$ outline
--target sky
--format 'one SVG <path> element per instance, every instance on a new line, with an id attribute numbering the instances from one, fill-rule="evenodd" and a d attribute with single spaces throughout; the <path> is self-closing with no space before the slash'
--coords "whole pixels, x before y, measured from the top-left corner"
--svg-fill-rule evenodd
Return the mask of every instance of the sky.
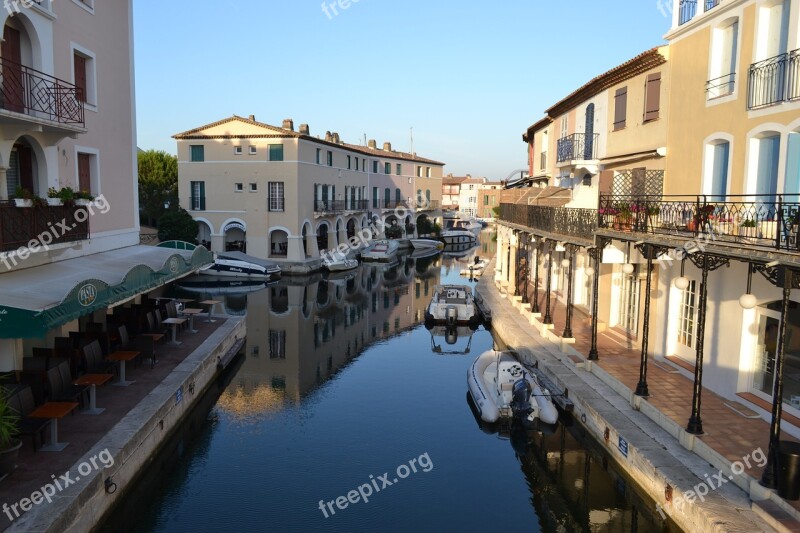
<path id="1" fill-rule="evenodd" d="M 310 125 L 311 135 L 324 136 L 326 131 L 338 132 L 344 141 L 357 144 L 366 138 L 391 142 L 394 150 L 410 151 L 413 127 L 413 149 L 418 155 L 446 163 L 445 173 L 503 179 L 526 166 L 527 156 L 521 134 L 544 115 L 543 111 L 593 77 L 661 43 L 670 23 L 663 0 L 494 0 L 357 0 L 326 1 L 327 15 L 320 0 L 172 0 L 156 4 L 153 0 L 134 1 L 137 124 L 139 148 L 177 152 L 173 135 L 236 114 L 279 126 L 286 117 Z"/>

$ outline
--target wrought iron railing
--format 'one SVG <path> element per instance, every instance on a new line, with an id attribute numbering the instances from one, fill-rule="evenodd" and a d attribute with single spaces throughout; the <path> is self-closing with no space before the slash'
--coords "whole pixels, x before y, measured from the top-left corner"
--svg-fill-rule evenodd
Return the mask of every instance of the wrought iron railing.
<path id="1" fill-rule="evenodd" d="M 440 201 L 436 200 L 424 200 L 417 205 L 417 209 L 421 211 L 430 210 L 438 210 L 440 207 Z"/>
<path id="2" fill-rule="evenodd" d="M 720 4 L 721 0 L 705 0 L 705 7 L 704 9 L 706 12 L 712 9 Z"/>
<path id="3" fill-rule="evenodd" d="M 593 134 L 589 135 L 582 133 L 577 133 L 563 137 L 557 141 L 557 162 L 560 163 L 567 161 L 578 160 L 592 160 L 597 158 L 597 147 L 599 134 Z"/>
<path id="4" fill-rule="evenodd" d="M 83 95 L 80 89 L 73 84 L 4 58 L 0 58 L 0 107 L 7 110 L 26 114 L 64 124 L 85 126 L 84 115 Z"/>
<path id="5" fill-rule="evenodd" d="M 738 195 L 716 196 L 707 195 L 689 196 L 609 196 L 601 195 L 598 212 L 598 226 L 602 228 L 620 231 L 669 235 L 674 237 L 701 238 L 716 242 L 755 245 L 786 251 L 800 251 L 800 241 L 797 234 L 800 229 L 800 193 L 793 195 Z"/>
<path id="6" fill-rule="evenodd" d="M 407 208 L 408 202 L 401 200 L 400 201 L 394 200 L 384 200 L 380 202 L 380 209 L 396 209 L 400 207 Z"/>
<path id="7" fill-rule="evenodd" d="M 798 80 L 798 72 L 800 65 L 800 50 L 796 50 L 790 53 L 786 53 L 752 64 L 749 69 L 748 92 L 748 109 L 757 109 L 785 101 L 800 98 L 800 80 Z"/>
<path id="8" fill-rule="evenodd" d="M 0 252 L 11 252 L 20 248 L 30 246 L 32 242 L 39 246 L 65 243 L 89 239 L 89 215 L 85 207 L 69 206 L 47 206 L 17 207 L 12 203 L 0 203 Z"/>
<path id="9" fill-rule="evenodd" d="M 594 233 L 597 228 L 598 221 L 597 212 L 592 209 L 585 209 L 502 203 L 500 213 L 500 220 L 510 223 L 553 234 L 557 234 L 589 241 L 594 240 Z"/>
<path id="10" fill-rule="evenodd" d="M 319 213 L 325 213 L 351 211 L 367 211 L 369 202 L 368 200 L 314 200 L 314 212 Z"/>
<path id="11" fill-rule="evenodd" d="M 690 21 L 695 16 L 696 12 L 697 4 L 697 0 L 680 0 L 679 5 L 679 25 L 682 25 Z"/>
<path id="12" fill-rule="evenodd" d="M 734 92 L 735 84 L 735 73 L 731 73 L 706 82 L 706 90 L 708 100 L 730 95 Z"/>

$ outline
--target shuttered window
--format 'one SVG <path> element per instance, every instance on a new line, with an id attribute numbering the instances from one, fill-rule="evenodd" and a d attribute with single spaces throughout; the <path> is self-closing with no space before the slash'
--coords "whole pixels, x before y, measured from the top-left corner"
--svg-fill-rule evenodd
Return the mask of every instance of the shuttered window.
<path id="1" fill-rule="evenodd" d="M 191 162 L 204 162 L 204 145 L 190 145 L 190 153 L 191 157 L 190 158 Z"/>
<path id="2" fill-rule="evenodd" d="M 626 128 L 627 104 L 627 87 L 624 87 L 617 90 L 615 94 L 614 129 L 615 131 Z"/>
<path id="3" fill-rule="evenodd" d="M 269 144 L 269 161 L 284 161 L 284 149 L 283 144 Z"/>
<path id="4" fill-rule="evenodd" d="M 78 167 L 79 189 L 80 191 L 91 192 L 91 158 L 90 154 L 84 153 L 78 153 Z"/>
<path id="5" fill-rule="evenodd" d="M 269 182 L 268 187 L 269 198 L 268 199 L 269 212 L 283 212 L 285 209 L 284 186 L 284 182 Z"/>
<path id="6" fill-rule="evenodd" d="M 379 196 L 379 191 L 378 187 L 373 187 L 373 208 L 378 208 Z"/>
<path id="7" fill-rule="evenodd" d="M 86 62 L 86 58 L 76 53 L 74 56 L 74 77 L 77 90 L 77 97 L 79 101 L 84 103 L 87 102 L 87 85 Z"/>
<path id="8" fill-rule="evenodd" d="M 205 183 L 201 181 L 192 181 L 191 184 L 191 202 L 190 200 L 192 210 L 198 210 L 202 211 L 206 209 L 205 200 Z"/>
<path id="9" fill-rule="evenodd" d="M 647 76 L 645 92 L 645 101 L 644 122 L 655 120 L 659 119 L 661 84 L 661 73 L 654 73 Z"/>

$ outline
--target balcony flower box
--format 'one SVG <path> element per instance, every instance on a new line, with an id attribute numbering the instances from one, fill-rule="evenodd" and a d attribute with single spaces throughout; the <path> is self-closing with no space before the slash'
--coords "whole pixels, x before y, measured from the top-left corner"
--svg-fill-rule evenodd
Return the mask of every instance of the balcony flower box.
<path id="1" fill-rule="evenodd" d="M 739 226 L 738 231 L 738 236 L 745 242 L 751 243 L 758 238 L 758 229 L 755 222 L 749 220 L 744 222 Z"/>
<path id="2" fill-rule="evenodd" d="M 16 198 L 14 199 L 15 205 L 16 207 L 27 208 L 33 207 L 33 199 L 21 198 Z"/>
<path id="3" fill-rule="evenodd" d="M 47 199 L 46 197 L 47 205 L 52 207 L 57 206 L 63 206 L 63 200 L 60 198 L 54 198 L 48 197 Z"/>

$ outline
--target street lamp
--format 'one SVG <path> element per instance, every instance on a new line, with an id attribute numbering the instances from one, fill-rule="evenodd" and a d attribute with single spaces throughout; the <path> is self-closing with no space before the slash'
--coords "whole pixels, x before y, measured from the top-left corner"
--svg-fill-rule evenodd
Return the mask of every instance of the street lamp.
<path id="1" fill-rule="evenodd" d="M 675 279 L 673 283 L 676 288 L 682 291 L 687 289 L 689 287 L 690 281 L 684 274 L 685 264 L 685 255 L 681 263 L 681 276 Z"/>
<path id="2" fill-rule="evenodd" d="M 751 262 L 748 265 L 748 271 L 747 286 L 746 293 L 742 295 L 739 299 L 739 303 L 742 308 L 748 310 L 754 309 L 757 305 L 758 302 L 756 296 L 752 294 L 752 276 L 754 268 Z"/>

